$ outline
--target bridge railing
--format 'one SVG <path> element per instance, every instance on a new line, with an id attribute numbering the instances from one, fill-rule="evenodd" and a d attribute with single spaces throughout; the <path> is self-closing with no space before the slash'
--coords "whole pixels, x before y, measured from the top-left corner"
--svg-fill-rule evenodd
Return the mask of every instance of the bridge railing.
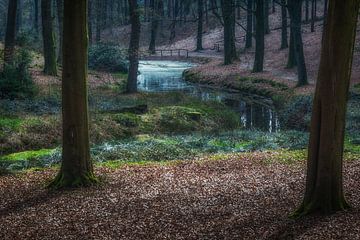
<path id="1" fill-rule="evenodd" d="M 184 57 L 189 58 L 189 50 L 185 49 L 157 49 L 156 51 L 155 49 L 155 53 L 149 55 L 151 56 L 155 56 L 153 55 L 164 57 Z"/>

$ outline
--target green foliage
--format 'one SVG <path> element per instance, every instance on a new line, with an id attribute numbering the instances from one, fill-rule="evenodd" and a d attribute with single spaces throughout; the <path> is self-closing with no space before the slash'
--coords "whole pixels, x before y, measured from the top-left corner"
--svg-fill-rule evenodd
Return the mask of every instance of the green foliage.
<path id="1" fill-rule="evenodd" d="M 126 59 L 126 54 L 123 53 L 119 47 L 111 45 L 101 44 L 96 45 L 92 45 L 89 49 L 89 68 L 95 70 L 103 71 L 118 72 L 127 73 L 128 69 L 128 63 Z"/>
<path id="2" fill-rule="evenodd" d="M 12 99 L 17 98 L 26 98 L 33 97 L 36 92 L 36 88 L 33 82 L 30 74 L 28 70 L 31 63 L 32 59 L 31 55 L 29 51 L 25 49 L 22 49 L 17 52 L 15 56 L 14 63 L 10 65 L 6 65 L 3 70 L 3 71 L 0 75 L 0 98 L 8 98 Z"/>

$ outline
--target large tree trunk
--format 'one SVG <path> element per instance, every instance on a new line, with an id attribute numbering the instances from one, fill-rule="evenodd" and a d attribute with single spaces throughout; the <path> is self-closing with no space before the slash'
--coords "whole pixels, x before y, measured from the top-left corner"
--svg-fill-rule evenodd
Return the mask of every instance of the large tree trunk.
<path id="1" fill-rule="evenodd" d="M 305 58 L 304 54 L 302 37 L 301 26 L 302 1 L 296 0 L 288 0 L 288 8 L 291 21 L 291 32 L 293 39 L 294 48 L 293 49 L 295 54 L 298 76 L 298 86 L 308 85 L 306 64 L 305 63 Z"/>
<path id="2" fill-rule="evenodd" d="M 288 34 L 287 19 L 287 15 L 286 4 L 286 0 L 281 0 L 281 21 L 282 25 L 281 30 L 281 49 L 285 49 L 288 48 Z"/>
<path id="3" fill-rule="evenodd" d="M 349 206 L 346 201 L 343 192 L 342 172 L 343 158 L 344 135 L 346 108 L 349 88 L 356 29 L 360 0 L 335 0 L 330 1 L 329 12 L 324 31 L 320 66 L 315 95 L 311 125 L 311 130 L 308 160 L 306 190 L 303 202 L 300 208 L 295 212 L 295 216 L 300 216 L 315 212 L 321 212 L 327 214 L 347 208 Z"/>
<path id="4" fill-rule="evenodd" d="M 59 47 L 58 56 L 57 60 L 59 64 L 62 64 L 62 54 L 63 36 L 63 1 L 65 0 L 56 0 L 57 6 L 58 23 L 59 29 Z"/>
<path id="5" fill-rule="evenodd" d="M 264 38 L 265 33 L 264 14 L 264 1 L 262 0 L 256 0 L 256 42 L 255 59 L 253 68 L 253 72 L 262 72 L 263 70 L 265 45 Z"/>
<path id="6" fill-rule="evenodd" d="M 88 50 L 87 19 L 87 0 L 80 1 L 64 0 L 64 33 L 62 93 L 63 139 L 62 162 L 60 171 L 58 175 L 49 187 L 58 188 L 87 186 L 92 184 L 97 181 L 94 175 L 92 163 L 90 158 L 88 112 L 87 77 L 87 70 L 88 62 L 87 58 Z"/>
<path id="7" fill-rule="evenodd" d="M 131 30 L 131 34 L 129 50 L 129 71 L 127 83 L 127 92 L 130 93 L 136 93 L 137 91 L 137 78 L 138 74 L 139 56 L 139 50 L 140 32 L 141 28 L 139 8 L 138 7 L 137 0 L 128 0 L 130 11 Z"/>
<path id="8" fill-rule="evenodd" d="M 11 0 L 13 1 L 9 1 L 8 8 L 7 23 L 5 39 L 4 56 L 4 63 L 5 65 L 13 63 L 15 48 L 16 25 L 17 2 L 17 0 Z"/>
<path id="9" fill-rule="evenodd" d="M 202 40 L 203 32 L 203 19 L 204 1 L 202 0 L 197 0 L 198 6 L 198 20 L 197 37 L 197 43 L 196 50 L 198 51 L 203 50 Z"/>
<path id="10" fill-rule="evenodd" d="M 42 0 L 41 4 L 42 26 L 43 37 L 44 61 L 45 59 L 44 68 L 44 73 L 50 75 L 56 76 L 57 74 L 57 68 L 56 51 L 55 38 L 53 29 L 52 8 L 52 0 Z"/>
<path id="11" fill-rule="evenodd" d="M 246 35 L 246 39 L 245 48 L 251 48 L 252 46 L 253 30 L 252 32 L 253 26 L 253 0 L 247 0 L 247 20 Z"/>

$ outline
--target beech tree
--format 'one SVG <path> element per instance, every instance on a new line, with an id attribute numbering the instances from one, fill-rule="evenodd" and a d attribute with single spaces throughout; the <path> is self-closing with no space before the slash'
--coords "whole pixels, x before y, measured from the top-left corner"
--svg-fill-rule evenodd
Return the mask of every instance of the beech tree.
<path id="1" fill-rule="evenodd" d="M 308 85 L 307 71 L 305 61 L 301 28 L 302 4 L 302 0 L 287 0 L 287 6 L 290 18 L 291 33 L 289 58 L 288 67 L 292 67 L 295 58 L 297 68 L 298 76 L 298 86 Z"/>
<path id="2" fill-rule="evenodd" d="M 319 72 L 316 87 L 311 124 L 310 142 L 309 147 L 307 169 L 306 190 L 303 202 L 299 209 L 295 212 L 295 216 L 301 216 L 315 212 L 319 212 L 327 214 L 348 208 L 349 206 L 344 197 L 342 177 L 343 163 L 344 138 L 345 120 L 351 73 L 352 62 L 356 32 L 356 26 L 359 12 L 360 0 L 351 0 L 347 1 L 339 0 L 331 0 L 329 6 L 329 10 L 324 31 Z"/>
<path id="3" fill-rule="evenodd" d="M 223 21 L 224 31 L 224 64 L 227 65 L 232 63 L 237 57 L 235 43 L 235 4 L 234 0 L 221 0 L 222 17 Z"/>
<path id="4" fill-rule="evenodd" d="M 156 40 L 159 27 L 159 25 L 161 14 L 163 7 L 163 0 L 153 0 L 151 1 L 152 9 L 152 13 L 151 32 L 149 48 L 149 50 L 153 55 L 155 52 L 156 44 Z"/>
<path id="5" fill-rule="evenodd" d="M 253 68 L 253 72 L 261 72 L 263 71 L 264 57 L 264 53 L 265 43 L 264 38 L 265 32 L 264 13 L 264 1 L 262 0 L 256 0 L 256 35 L 255 33 L 256 42 L 255 59 Z"/>
<path id="6" fill-rule="evenodd" d="M 42 0 L 41 3 L 42 28 L 43 38 L 44 62 L 44 73 L 50 75 L 56 76 L 57 74 L 57 67 L 56 50 L 55 37 L 53 29 L 52 6 L 52 0 Z"/>
<path id="7" fill-rule="evenodd" d="M 247 0 L 247 18 L 246 35 L 246 39 L 245 48 L 250 48 L 252 47 L 253 31 L 253 0 Z"/>
<path id="8" fill-rule="evenodd" d="M 50 187 L 57 188 L 87 186 L 97 182 L 96 176 L 94 176 L 92 163 L 90 157 L 89 136 L 88 103 L 87 87 L 88 45 L 87 18 L 87 0 L 76 1 L 70 0 L 64 0 L 63 60 L 62 89 L 62 106 L 63 128 L 62 162 L 60 171 L 55 179 L 50 185 Z"/>
<path id="9" fill-rule="evenodd" d="M 58 37 L 59 41 L 58 45 L 59 45 L 58 57 L 57 60 L 60 65 L 62 62 L 62 46 L 63 38 L 62 34 L 63 30 L 63 0 L 56 0 L 57 8 L 58 25 L 59 29 L 59 35 Z"/>
<path id="10" fill-rule="evenodd" d="M 196 50 L 198 51 L 203 50 L 202 40 L 203 32 L 203 17 L 204 1 L 202 0 L 197 0 L 198 6 L 197 5 L 198 11 L 198 18 L 197 39 L 197 43 Z"/>
<path id="11" fill-rule="evenodd" d="M 137 92 L 137 78 L 138 74 L 139 56 L 139 51 L 140 33 L 141 27 L 140 18 L 140 14 L 138 6 L 137 0 L 128 0 L 130 11 L 131 30 L 131 34 L 129 48 L 129 70 L 127 82 L 127 92 L 129 93 L 133 93 Z"/>
<path id="12" fill-rule="evenodd" d="M 5 39 L 4 54 L 4 64 L 12 64 L 14 58 L 15 46 L 16 26 L 16 22 L 17 4 L 17 0 L 10 0 L 8 4 L 8 10 L 7 23 Z"/>

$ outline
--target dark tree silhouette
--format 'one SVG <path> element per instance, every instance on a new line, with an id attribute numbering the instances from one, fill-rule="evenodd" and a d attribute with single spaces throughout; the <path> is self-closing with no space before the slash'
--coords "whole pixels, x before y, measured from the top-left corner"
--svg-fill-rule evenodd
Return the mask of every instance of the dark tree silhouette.
<path id="1" fill-rule="evenodd" d="M 360 1 L 356 0 L 342 1 L 344 0 L 335 0 L 330 1 L 329 12 L 324 31 L 320 66 L 316 88 L 311 125 L 311 132 L 308 156 L 308 160 L 306 186 L 306 190 L 302 205 L 295 213 L 295 216 L 300 216 L 316 212 L 321 212 L 327 214 L 348 208 L 349 206 L 345 199 L 343 192 L 342 171 L 343 160 L 344 140 L 345 119 L 350 80 L 356 30 Z"/>

